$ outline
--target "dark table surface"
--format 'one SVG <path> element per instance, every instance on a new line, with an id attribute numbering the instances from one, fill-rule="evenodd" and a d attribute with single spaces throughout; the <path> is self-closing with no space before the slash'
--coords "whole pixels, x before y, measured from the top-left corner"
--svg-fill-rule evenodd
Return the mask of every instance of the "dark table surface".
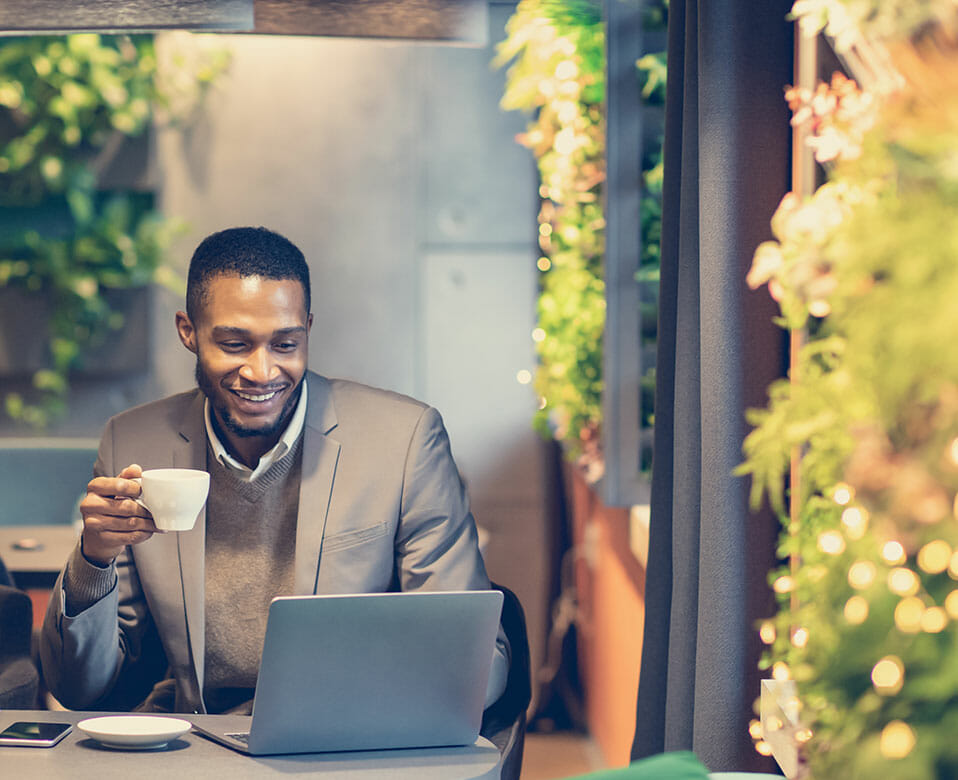
<path id="1" fill-rule="evenodd" d="M 75 728 L 73 732 L 53 748 L 0 747 L 0 776 L 12 778 L 123 780 L 189 780 L 193 778 L 226 778 L 236 780 L 295 776 L 328 778 L 332 780 L 406 780 L 455 780 L 499 778 L 499 754 L 494 745 L 481 737 L 471 746 L 457 747 L 251 757 L 222 746 L 191 731 L 162 748 L 153 750 L 119 750 L 105 747 Z M 108 713 L 65 711 L 2 710 L 0 714 L 0 730 L 17 721 L 76 722 Z M 249 717 L 218 715 L 176 716 L 197 724 L 218 722 L 232 730 L 248 729 Z"/>

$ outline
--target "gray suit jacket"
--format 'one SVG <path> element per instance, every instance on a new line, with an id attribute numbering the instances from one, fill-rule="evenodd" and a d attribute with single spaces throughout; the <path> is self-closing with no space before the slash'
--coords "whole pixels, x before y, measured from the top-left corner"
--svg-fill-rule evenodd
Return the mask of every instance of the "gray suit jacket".
<path id="1" fill-rule="evenodd" d="M 294 594 L 435 590 L 484 589 L 490 586 L 478 548 L 476 528 L 438 411 L 408 397 L 342 380 L 331 380 L 310 372 L 295 553 Z M 201 513 L 193 531 L 155 535 L 145 543 L 127 548 L 116 561 L 117 584 L 109 594 L 76 616 L 65 615 L 62 572 L 47 612 L 39 643 L 45 682 L 60 702 L 71 708 L 127 708 L 141 700 L 170 667 L 176 685 L 175 710 L 203 712 L 204 646 L 204 565 L 205 513 Z M 206 469 L 207 449 L 202 392 L 194 390 L 126 411 L 107 422 L 94 473 L 113 476 L 132 462 L 149 469 L 170 466 Z M 508 650 L 500 630 L 497 665 L 508 659 Z"/>

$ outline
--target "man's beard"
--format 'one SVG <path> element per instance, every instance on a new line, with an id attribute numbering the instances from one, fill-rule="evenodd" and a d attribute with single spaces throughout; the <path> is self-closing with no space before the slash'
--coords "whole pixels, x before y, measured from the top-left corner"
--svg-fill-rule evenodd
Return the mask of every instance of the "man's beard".
<path id="1" fill-rule="evenodd" d="M 210 378 L 203 370 L 201 366 L 199 356 L 197 356 L 195 371 L 195 378 L 198 386 L 212 405 L 218 419 L 222 421 L 229 432 L 241 438 L 252 437 L 269 437 L 280 433 L 287 425 L 293 413 L 301 395 L 305 374 L 290 394 L 275 421 L 256 428 L 245 426 L 231 416 L 225 404 L 217 400 L 216 387 Z"/>

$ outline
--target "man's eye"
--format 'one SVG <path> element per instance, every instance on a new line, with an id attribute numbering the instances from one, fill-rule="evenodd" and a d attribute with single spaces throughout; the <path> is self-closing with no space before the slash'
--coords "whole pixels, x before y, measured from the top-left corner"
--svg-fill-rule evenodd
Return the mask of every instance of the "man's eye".
<path id="1" fill-rule="evenodd" d="M 221 348 L 227 351 L 237 351 L 242 350 L 245 346 L 244 342 L 234 341 L 225 341 L 220 343 Z"/>
<path id="2" fill-rule="evenodd" d="M 281 342 L 276 345 L 276 349 L 280 351 L 287 352 L 294 351 L 298 346 L 297 342 Z"/>

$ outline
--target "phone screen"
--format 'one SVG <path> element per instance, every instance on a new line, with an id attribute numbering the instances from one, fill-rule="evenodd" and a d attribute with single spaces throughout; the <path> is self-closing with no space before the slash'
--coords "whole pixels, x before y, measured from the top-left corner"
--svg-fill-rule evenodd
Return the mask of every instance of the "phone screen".
<path id="1" fill-rule="evenodd" d="M 0 744 L 22 743 L 53 744 L 72 729 L 71 723 L 15 722 L 0 732 Z"/>

